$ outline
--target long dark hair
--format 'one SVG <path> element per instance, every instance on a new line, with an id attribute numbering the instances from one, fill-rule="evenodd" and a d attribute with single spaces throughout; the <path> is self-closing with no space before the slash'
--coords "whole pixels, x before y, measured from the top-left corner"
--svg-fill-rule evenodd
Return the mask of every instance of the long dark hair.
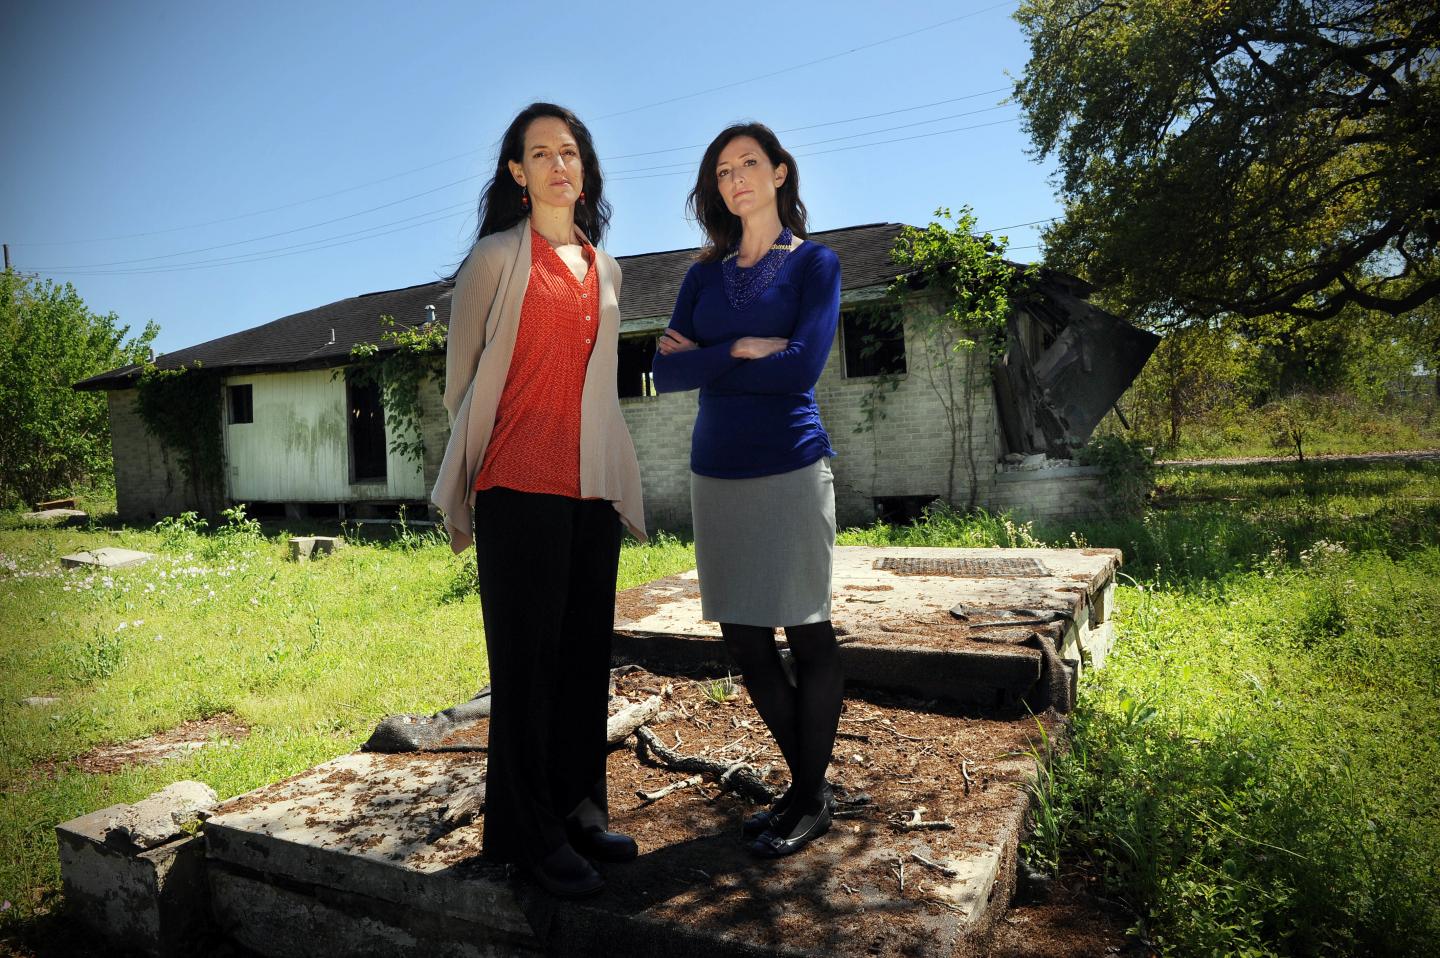
<path id="1" fill-rule="evenodd" d="M 691 216 L 699 222 L 707 236 L 707 244 L 700 252 L 700 260 L 707 262 L 718 261 L 739 245 L 743 230 L 741 220 L 729 211 L 720 195 L 716 170 L 719 154 L 734 139 L 741 136 L 749 136 L 758 142 L 773 166 L 787 165 L 787 177 L 777 191 L 777 207 L 781 223 L 799 237 L 807 237 L 807 212 L 799 194 L 799 173 L 795 158 L 781 144 L 773 131 L 762 123 L 749 122 L 730 126 L 721 132 L 708 146 L 701 161 L 696 183 L 688 197 L 687 206 Z"/>
<path id="2" fill-rule="evenodd" d="M 532 122 L 539 118 L 552 117 L 566 123 L 577 144 L 584 173 L 582 187 L 586 202 L 575 207 L 575 221 L 593 244 L 600 245 L 613 211 L 603 195 L 603 178 L 599 161 L 589 129 L 568 109 L 551 103 L 535 102 L 523 109 L 511 122 L 500 141 L 495 173 L 481 193 L 477 217 L 479 221 L 476 240 L 512 227 L 529 213 L 522 203 L 522 189 L 515 181 L 508 167 L 509 162 L 523 163 L 525 133 Z"/>

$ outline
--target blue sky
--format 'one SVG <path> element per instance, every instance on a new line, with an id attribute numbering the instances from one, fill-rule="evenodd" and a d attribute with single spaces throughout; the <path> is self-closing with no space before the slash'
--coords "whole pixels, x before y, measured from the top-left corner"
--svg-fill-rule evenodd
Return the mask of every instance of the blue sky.
<path id="1" fill-rule="evenodd" d="M 698 245 L 699 235 L 682 210 L 703 145 L 738 118 L 766 121 L 797 156 L 813 230 L 884 221 L 927 223 L 935 207 L 971 205 L 982 228 L 1010 227 L 1058 215 L 1050 165 L 1032 161 L 1015 106 L 1003 103 L 1028 54 L 1009 2 L 652 3 L 562 4 L 451 2 L 83 2 L 8 3 L 0 55 L 7 119 L 0 169 L 0 234 L 17 268 L 73 283 L 93 310 L 115 313 L 136 331 L 151 319 L 162 327 L 156 348 L 167 352 L 355 294 L 427 282 L 451 270 L 474 236 L 474 208 L 501 133 L 516 110 L 536 98 L 566 104 L 592 127 L 616 213 L 605 245 L 616 256 Z M 1007 228 L 1016 260 L 1036 258 L 1036 227 Z"/>

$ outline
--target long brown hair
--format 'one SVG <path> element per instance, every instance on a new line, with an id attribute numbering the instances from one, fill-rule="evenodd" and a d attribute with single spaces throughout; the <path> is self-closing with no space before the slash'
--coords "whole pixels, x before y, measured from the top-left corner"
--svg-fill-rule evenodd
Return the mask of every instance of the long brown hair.
<path id="1" fill-rule="evenodd" d="M 758 142 L 773 166 L 787 165 L 787 176 L 777 191 L 777 207 L 781 223 L 801 239 L 807 237 L 807 211 L 799 195 L 799 173 L 795 159 L 781 144 L 773 131 L 762 123 L 749 122 L 730 126 L 723 131 L 708 145 L 701 162 L 696 183 L 688 197 L 687 206 L 692 217 L 700 223 L 707 236 L 707 243 L 700 253 L 701 262 L 719 261 L 738 246 L 743 231 L 741 220 L 729 211 L 720 195 L 716 170 L 719 154 L 734 138 L 747 135 Z"/>
<path id="2" fill-rule="evenodd" d="M 476 240 L 509 228 L 529 214 L 522 202 L 522 189 L 509 171 L 509 162 L 523 162 L 525 133 L 532 122 L 540 118 L 553 117 L 566 124 L 575 139 L 583 168 L 583 190 L 586 202 L 575 207 L 575 221 L 593 244 L 601 244 L 611 216 L 611 208 L 603 194 L 603 177 L 599 160 L 588 128 L 568 109 L 551 103 L 535 102 L 523 109 L 508 126 L 500 142 L 495 173 L 481 193 L 478 210 L 479 225 Z"/>

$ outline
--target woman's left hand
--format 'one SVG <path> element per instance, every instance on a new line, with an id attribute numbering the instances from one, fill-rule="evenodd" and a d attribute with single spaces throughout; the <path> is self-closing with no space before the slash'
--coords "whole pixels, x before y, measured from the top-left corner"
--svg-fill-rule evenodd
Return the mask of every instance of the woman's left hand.
<path id="1" fill-rule="evenodd" d="M 668 329 L 657 339 L 657 349 L 662 356 L 697 349 L 699 344 L 673 329 Z"/>
<path id="2" fill-rule="evenodd" d="M 734 342 L 731 347 L 730 354 L 733 358 L 750 359 L 761 359 L 782 351 L 789 347 L 789 342 L 786 338 L 774 337 L 742 337 Z"/>

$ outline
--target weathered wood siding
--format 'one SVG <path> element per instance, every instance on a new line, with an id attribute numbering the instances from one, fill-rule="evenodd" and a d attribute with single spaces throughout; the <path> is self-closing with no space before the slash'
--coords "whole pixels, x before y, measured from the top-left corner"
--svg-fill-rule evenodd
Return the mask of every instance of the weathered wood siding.
<path id="1" fill-rule="evenodd" d="M 387 480 L 352 483 L 346 415 L 346 391 L 344 378 L 329 369 L 226 377 L 226 386 L 252 385 L 253 423 L 224 424 L 228 498 L 240 501 L 356 501 L 386 499 L 424 499 L 426 492 L 421 465 L 390 451 L 387 455 Z M 392 438 L 387 422 L 387 444 Z"/>

